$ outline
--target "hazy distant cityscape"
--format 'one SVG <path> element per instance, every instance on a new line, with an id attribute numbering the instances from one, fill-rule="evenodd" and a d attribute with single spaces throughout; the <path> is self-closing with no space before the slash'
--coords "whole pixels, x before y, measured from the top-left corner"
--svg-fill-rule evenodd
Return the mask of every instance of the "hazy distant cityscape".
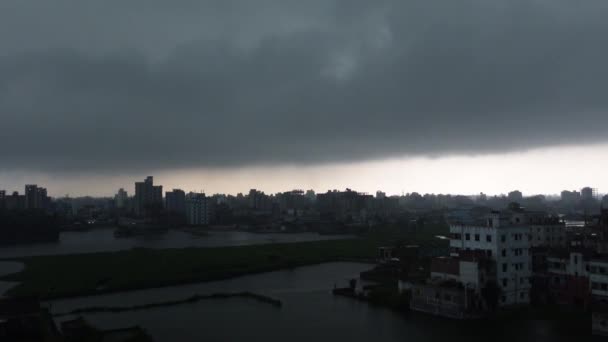
<path id="1" fill-rule="evenodd" d="M 214 342 L 218 341 L 361 342 L 603 341 L 608 337 L 608 54 L 608 2 L 555 0 L 317 0 L 153 0 L 40 1 L 0 0 L 0 342 Z"/>
<path id="2" fill-rule="evenodd" d="M 586 221 L 604 206 L 608 207 L 608 195 L 601 196 L 596 188 L 588 187 L 577 190 L 563 190 L 560 196 L 528 195 L 516 189 L 504 195 L 489 196 L 483 193 L 474 196 L 433 194 L 420 194 L 416 192 L 390 196 L 380 190 L 374 194 L 362 193 L 352 189 L 332 190 L 320 194 L 312 190 L 294 190 L 272 194 L 256 189 L 234 195 L 222 194 L 206 194 L 202 192 L 187 192 L 178 188 L 163 192 L 163 186 L 154 184 L 154 177 L 150 176 L 136 183 L 130 190 L 118 189 L 114 197 L 67 197 L 49 198 L 46 188 L 36 185 L 25 185 L 24 193 L 0 191 L 0 209 L 13 210 L 28 210 L 35 209 L 61 216 L 65 223 L 88 225 L 136 223 L 163 222 L 174 226 L 187 225 L 196 226 L 237 224 L 266 229 L 319 229 L 326 223 L 371 227 L 377 225 L 393 223 L 407 223 L 422 212 L 472 208 L 478 206 L 499 210 L 514 202 L 529 210 L 543 210 L 570 221 Z"/>
<path id="3" fill-rule="evenodd" d="M 25 185 L 24 193 L 0 191 L 0 241 L 5 245 L 61 242 L 64 235 L 113 230 L 113 239 L 104 247 L 95 247 L 89 251 L 108 253 L 118 241 L 154 237 L 154 242 L 178 231 L 194 239 L 216 239 L 223 234 L 251 234 L 232 237 L 251 241 L 252 254 L 270 249 L 279 236 L 291 237 L 283 240 L 295 250 L 302 248 L 311 256 L 283 257 L 272 254 L 250 265 L 243 259 L 240 263 L 223 265 L 217 278 L 257 272 L 248 269 L 273 270 L 326 261 L 349 260 L 372 262 L 376 265 L 353 279 L 346 286 L 333 286 L 333 296 L 352 298 L 399 310 L 465 321 L 506 316 L 513 311 L 535 320 L 553 315 L 558 308 L 572 324 L 561 327 L 577 335 L 587 322 L 583 317 L 588 314 L 593 333 L 599 335 L 608 334 L 608 210 L 608 196 L 602 196 L 592 187 L 563 191 L 559 197 L 536 195 L 528 196 L 516 189 L 505 195 L 488 196 L 482 193 L 474 196 L 407 193 L 388 197 L 382 190 L 370 195 L 349 189 L 316 193 L 312 190 L 295 190 L 271 194 L 255 189 L 234 195 L 187 192 L 180 189 L 165 190 L 150 175 L 128 190 L 118 189 L 114 197 L 49 198 L 46 188 L 34 184 Z M 175 279 L 176 265 L 172 269 L 149 276 L 144 285 L 119 285 L 113 290 L 153 287 L 157 284 L 182 284 L 198 279 L 209 280 L 209 270 L 199 272 L 183 270 L 191 280 Z M 99 293 L 112 290 L 98 272 L 82 269 L 98 282 L 94 288 L 59 285 L 54 296 Z M 283 305 L 278 299 L 256 293 L 217 293 L 221 297 L 247 296 L 277 306 Z M 177 306 L 191 301 L 186 299 L 182 301 L 145 304 L 151 306 Z M 233 246 L 232 242 L 219 240 L 209 247 Z M 24 256 L 49 253 L 34 248 Z M 133 258 L 140 252 L 133 248 L 125 259 Z M 26 288 L 19 286 L 10 291 L 30 293 Z M 82 321 L 67 321 L 64 330 Z M 273 236 L 271 240 L 258 240 L 256 236 Z M 60 249 L 48 255 L 68 253 Z M 66 272 L 65 268 L 59 267 L 54 272 Z M 195 244 L 194 240 L 185 240 L 186 245 Z M 45 280 L 45 272 L 35 275 Z M 138 327 L 133 334 L 144 334 Z M 89 308 L 84 310 L 114 310 Z M 112 272 L 122 272 L 111 267 Z M 128 284 L 134 280 L 123 279 Z"/>

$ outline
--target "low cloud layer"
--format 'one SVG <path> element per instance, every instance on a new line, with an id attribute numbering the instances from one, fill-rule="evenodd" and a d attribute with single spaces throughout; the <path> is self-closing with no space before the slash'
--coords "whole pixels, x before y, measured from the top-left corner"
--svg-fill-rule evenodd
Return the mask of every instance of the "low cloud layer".
<path id="1" fill-rule="evenodd" d="M 6 0 L 0 4 L 0 168 L 63 171 L 163 169 L 197 167 L 222 167 L 367 160 L 398 156 L 432 156 L 502 152 L 565 144 L 605 141 L 608 124 L 608 5 L 605 1 L 527 0 L 503 1 L 349 0 L 95 1 L 58 1 Z"/>

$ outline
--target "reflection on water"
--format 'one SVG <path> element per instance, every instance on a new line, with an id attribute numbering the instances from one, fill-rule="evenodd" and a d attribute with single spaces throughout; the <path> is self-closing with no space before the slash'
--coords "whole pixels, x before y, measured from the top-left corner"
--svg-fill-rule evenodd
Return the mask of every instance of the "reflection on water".
<path id="1" fill-rule="evenodd" d="M 210 232 L 208 236 L 196 236 L 185 232 L 173 230 L 164 235 L 142 236 L 130 238 L 114 238 L 113 229 L 107 228 L 81 232 L 61 232 L 59 243 L 50 243 L 14 246 L 0 248 L 0 258 L 5 258 L 40 255 L 50 255 L 101 252 L 125 250 L 138 247 L 159 249 L 168 248 L 205 247 L 237 246 L 273 243 L 284 243 L 351 238 L 353 236 L 339 235 L 320 235 L 316 233 L 297 233 L 291 234 L 279 233 L 259 234 L 233 231 L 219 232 Z"/>
<path id="2" fill-rule="evenodd" d="M 265 294 L 283 300 L 283 308 L 278 308 L 248 299 L 213 300 L 172 307 L 116 314 L 97 314 L 84 316 L 93 323 L 103 328 L 115 328 L 140 324 L 158 341 L 236 341 L 240 340 L 263 341 L 379 341 L 486 341 L 490 340 L 529 341 L 569 341 L 573 337 L 560 335 L 556 322 L 544 321 L 487 322 L 469 322 L 451 321 L 414 313 L 402 314 L 346 298 L 332 296 L 331 291 L 335 283 L 346 284 L 347 280 L 370 268 L 370 265 L 354 263 L 329 263 L 321 265 L 248 276 L 222 281 L 93 297 L 79 298 L 52 302 L 52 312 L 64 312 L 78 308 L 97 305 L 120 306 L 183 298 L 196 293 L 202 294 L 216 292 L 251 291 Z"/>
<path id="3" fill-rule="evenodd" d="M 24 266 L 22 263 L 14 262 L 0 262 L 0 276 L 8 275 L 14 273 L 20 272 Z M 0 281 L 0 299 L 5 292 L 19 283 L 13 282 Z"/>

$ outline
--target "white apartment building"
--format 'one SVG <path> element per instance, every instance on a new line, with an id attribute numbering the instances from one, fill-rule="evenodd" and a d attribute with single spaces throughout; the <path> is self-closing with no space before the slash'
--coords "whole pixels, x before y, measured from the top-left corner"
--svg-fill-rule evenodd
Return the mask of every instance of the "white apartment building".
<path id="1" fill-rule="evenodd" d="M 518 220 L 516 215 L 505 217 L 493 212 L 477 223 L 461 224 L 450 224 L 450 231 L 451 235 L 450 246 L 452 256 L 458 256 L 465 251 L 480 251 L 495 262 L 496 281 L 501 290 L 501 296 L 499 300 L 499 305 L 504 306 L 518 304 L 529 304 L 530 300 L 531 277 L 532 273 L 531 263 L 529 227 L 525 221 Z"/>

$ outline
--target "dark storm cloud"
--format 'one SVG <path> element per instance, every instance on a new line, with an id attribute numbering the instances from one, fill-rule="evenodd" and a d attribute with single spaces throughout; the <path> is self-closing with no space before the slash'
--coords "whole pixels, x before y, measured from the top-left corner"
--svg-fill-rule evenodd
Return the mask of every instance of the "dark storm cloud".
<path id="1" fill-rule="evenodd" d="M 574 4 L 566 0 L 462 1 L 441 0 L 325 1 L 101 1 L 93 2 L 4 0 L 0 6 L 0 168 L 27 168 L 39 170 L 102 170 L 212 166 L 234 166 L 282 163 L 317 163 L 415 155 L 438 155 L 494 152 L 606 140 L 608 97 L 608 6 L 604 1 L 590 0 Z"/>

